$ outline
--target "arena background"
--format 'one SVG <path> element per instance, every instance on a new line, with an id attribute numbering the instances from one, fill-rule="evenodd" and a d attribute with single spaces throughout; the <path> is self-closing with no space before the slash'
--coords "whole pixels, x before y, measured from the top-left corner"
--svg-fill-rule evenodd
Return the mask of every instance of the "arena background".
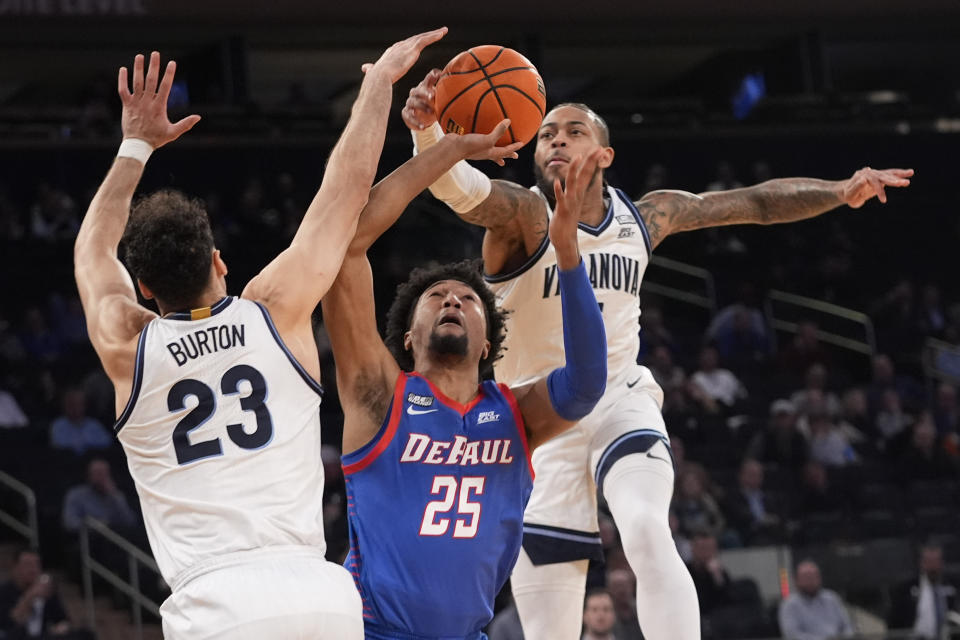
<path id="1" fill-rule="evenodd" d="M 656 187 L 703 191 L 793 175 L 842 180 L 861 167 L 914 167 L 916 175 L 908 190 L 888 190 L 889 204 L 839 210 L 810 221 L 777 227 L 734 227 L 672 236 L 658 248 L 643 291 L 643 362 L 655 364 L 668 389 L 665 415 L 678 453 L 677 540 L 683 549 L 696 533 L 715 537 L 730 581 L 716 593 L 702 594 L 705 638 L 778 638 L 777 606 L 792 587 L 793 564 L 804 557 L 818 560 L 826 586 L 843 597 L 863 637 L 908 637 L 912 622 L 899 619 L 899 588 L 917 577 L 918 544 L 934 542 L 945 550 L 945 581 L 960 587 L 960 292 L 957 282 L 960 201 L 956 174 L 960 124 L 960 3 L 945 0 L 813 2 L 673 0 L 667 3 L 590 2 L 334 3 L 281 0 L 265 3 L 170 0 L 0 0 L 0 471 L 0 577 L 13 568 L 21 544 L 37 544 L 75 626 L 94 628 L 99 638 L 160 637 L 151 606 L 131 607 L 125 588 L 94 577 L 92 607 L 85 601 L 81 533 L 64 522 L 65 495 L 84 480 L 90 459 L 104 458 L 134 513 L 139 508 L 119 445 L 59 448 L 54 426 L 65 412 L 111 425 L 113 396 L 86 339 L 72 274 L 72 242 L 84 211 L 120 142 L 115 70 L 154 48 L 180 63 L 171 109 L 204 116 L 198 127 L 151 158 L 140 192 L 170 186 L 206 200 L 234 295 L 289 240 L 321 177 L 325 158 L 344 123 L 360 81 L 359 66 L 405 35 L 444 24 L 451 30 L 398 85 L 380 174 L 409 158 L 411 140 L 398 115 L 407 91 L 429 70 L 471 45 L 493 43 L 517 48 L 537 65 L 546 83 L 549 103 L 584 101 L 608 119 L 617 156 L 608 178 L 636 198 Z M 395 286 L 416 265 L 478 255 L 481 235 L 425 193 L 372 251 L 379 307 L 385 310 Z M 691 384 L 703 345 L 713 343 L 747 392 L 730 407 L 710 401 Z M 740 464 L 748 457 L 760 459 L 772 521 L 758 527 L 736 511 Z M 326 496 L 331 559 L 345 550 L 342 485 L 331 450 Z M 318 317 L 318 335 L 324 360 L 324 441 L 337 447 L 341 422 L 330 355 Z M 770 447 L 775 400 L 790 399 L 801 436 L 779 452 Z M 603 524 L 608 563 L 591 568 L 590 586 L 603 586 L 625 563 L 609 520 Z M 129 582 L 128 554 L 92 531 L 92 557 Z M 529 185 L 532 147 L 505 169 L 484 169 Z M 154 574 L 140 566 L 138 590 L 158 603 L 165 595 Z M 623 639 L 629 636 L 630 598 L 612 583 Z M 148 551 L 141 524 L 111 523 L 132 544 Z M 825 439 L 846 446 L 840 461 L 808 428 L 822 419 Z"/>

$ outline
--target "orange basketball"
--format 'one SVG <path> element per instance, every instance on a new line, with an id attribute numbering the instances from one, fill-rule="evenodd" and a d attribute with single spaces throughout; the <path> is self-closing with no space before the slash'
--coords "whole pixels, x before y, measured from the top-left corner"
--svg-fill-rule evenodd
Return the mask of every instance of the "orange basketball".
<path id="1" fill-rule="evenodd" d="M 546 96 L 543 81 L 531 62 L 514 50 L 496 45 L 482 45 L 462 52 L 447 64 L 436 86 L 435 107 L 439 122 L 447 133 L 489 133 L 503 118 L 511 118 L 510 130 L 497 142 L 500 146 L 519 141 L 525 143 L 534 137 L 545 114 Z"/>

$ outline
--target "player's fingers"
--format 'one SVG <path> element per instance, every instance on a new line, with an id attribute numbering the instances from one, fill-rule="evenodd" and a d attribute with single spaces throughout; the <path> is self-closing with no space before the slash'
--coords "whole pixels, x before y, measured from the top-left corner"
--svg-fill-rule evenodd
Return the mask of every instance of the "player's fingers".
<path id="1" fill-rule="evenodd" d="M 146 81 L 144 89 L 147 94 L 155 94 L 156 92 L 159 78 L 160 56 L 159 52 L 153 51 L 151 54 L 146 77 Z"/>
<path id="2" fill-rule="evenodd" d="M 879 179 L 884 185 L 891 186 L 902 187 L 909 186 L 910 182 L 907 178 L 901 177 L 886 172 L 879 174 Z"/>
<path id="3" fill-rule="evenodd" d="M 144 82 L 144 57 L 142 54 L 138 54 L 135 58 L 133 70 L 133 94 L 137 95 L 142 94 Z"/>
<path id="4" fill-rule="evenodd" d="M 884 188 L 879 179 L 874 176 L 870 176 L 868 179 L 871 188 L 875 195 L 877 196 L 881 203 L 886 203 L 886 197 L 885 193 Z"/>
<path id="5" fill-rule="evenodd" d="M 176 61 L 170 60 L 167 64 L 166 69 L 160 82 L 158 90 L 158 96 L 165 104 L 171 90 L 176 70 Z"/>
<path id="6" fill-rule="evenodd" d="M 413 44 L 418 50 L 422 50 L 427 46 L 441 39 L 448 31 L 447 27 L 441 27 L 441 28 L 431 31 L 419 34 L 413 37 Z"/>
<path id="7" fill-rule="evenodd" d="M 487 136 L 487 141 L 493 144 L 508 130 L 510 123 L 509 117 L 498 123 L 494 128 Z"/>
<path id="8" fill-rule="evenodd" d="M 555 202 L 561 202 L 563 199 L 563 189 L 559 178 L 555 178 L 553 187 L 554 187 Z"/>
<path id="9" fill-rule="evenodd" d="M 437 83 L 442 75 L 442 70 L 434 68 L 427 74 L 422 84 L 431 89 L 436 86 Z"/>
<path id="10" fill-rule="evenodd" d="M 172 125 L 175 138 L 190 130 L 201 120 L 201 116 L 194 114 L 184 118 Z"/>
<path id="11" fill-rule="evenodd" d="M 128 77 L 128 69 L 125 67 L 120 67 L 118 74 L 118 93 L 123 103 L 125 104 L 132 94 L 130 93 Z"/>
<path id="12" fill-rule="evenodd" d="M 419 98 L 408 98 L 406 105 L 410 109 L 428 114 L 432 114 L 434 110 L 433 105 L 429 102 Z"/>

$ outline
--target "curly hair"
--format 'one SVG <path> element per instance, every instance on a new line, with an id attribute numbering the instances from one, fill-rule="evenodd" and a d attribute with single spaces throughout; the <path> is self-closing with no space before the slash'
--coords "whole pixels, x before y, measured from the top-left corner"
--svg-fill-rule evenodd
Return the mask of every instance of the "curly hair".
<path id="1" fill-rule="evenodd" d="M 487 339 L 491 345 L 487 357 L 478 362 L 480 378 L 491 378 L 493 363 L 500 358 L 506 333 L 506 313 L 498 308 L 494 294 L 487 286 L 481 275 L 481 264 L 479 260 L 465 260 L 460 262 L 414 269 L 406 282 L 398 286 L 396 295 L 387 314 L 387 321 L 385 343 L 403 371 L 412 371 L 414 367 L 413 353 L 404 348 L 404 335 L 409 330 L 417 303 L 424 292 L 435 283 L 445 280 L 454 280 L 464 283 L 475 291 L 483 304 L 487 321 Z"/>
<path id="2" fill-rule="evenodd" d="M 186 309 L 198 298 L 208 283 L 214 245 L 213 236 L 208 217 L 202 202 L 177 191 L 167 189 L 155 192 L 138 200 L 134 206 L 122 240 L 125 261 L 135 277 L 144 283 L 164 306 L 173 309 Z"/>

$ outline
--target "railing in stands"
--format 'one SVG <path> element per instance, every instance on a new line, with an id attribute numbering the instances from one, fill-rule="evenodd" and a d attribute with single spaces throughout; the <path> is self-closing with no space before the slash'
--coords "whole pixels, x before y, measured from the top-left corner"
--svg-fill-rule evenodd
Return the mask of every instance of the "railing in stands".
<path id="1" fill-rule="evenodd" d="M 651 260 L 641 284 L 641 292 L 651 293 L 706 309 L 712 314 L 716 311 L 715 281 L 712 274 L 705 269 L 672 259 L 655 255 Z M 659 269 L 666 273 L 658 273 Z"/>
<path id="2" fill-rule="evenodd" d="M 875 333 L 872 321 L 866 314 L 820 300 L 772 289 L 768 294 L 766 302 L 766 312 L 768 321 L 774 330 L 796 334 L 801 323 L 807 319 L 818 323 L 817 336 L 821 342 L 866 355 L 871 357 L 876 351 Z M 857 326 L 855 331 L 851 325 Z"/>
<path id="3" fill-rule="evenodd" d="M 35 493 L 27 486 L 15 478 L 4 472 L 0 471 L 0 484 L 6 487 L 23 498 L 26 504 L 26 512 L 25 521 L 21 521 L 13 514 L 0 509 L 0 523 L 4 524 L 18 534 L 26 538 L 31 548 L 35 549 L 39 548 L 37 509 Z"/>
<path id="4" fill-rule="evenodd" d="M 137 639 L 141 640 L 143 636 L 142 608 L 145 608 L 159 618 L 159 605 L 142 593 L 140 586 L 139 566 L 143 566 L 160 576 L 159 569 L 154 559 L 100 521 L 88 516 L 85 520 L 80 535 L 83 586 L 89 624 L 92 629 L 96 629 L 96 617 L 93 588 L 93 575 L 95 574 L 129 597 L 131 602 L 131 613 Z M 90 534 L 98 535 L 124 553 L 127 561 L 128 579 L 126 580 L 92 557 L 90 551 Z"/>

